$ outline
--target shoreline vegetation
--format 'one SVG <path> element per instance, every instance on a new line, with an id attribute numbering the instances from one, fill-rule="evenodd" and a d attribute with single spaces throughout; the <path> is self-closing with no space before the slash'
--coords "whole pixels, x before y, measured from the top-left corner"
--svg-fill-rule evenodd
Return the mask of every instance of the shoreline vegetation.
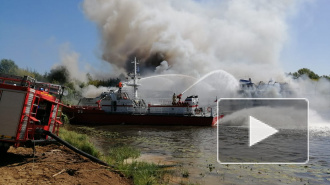
<path id="1" fill-rule="evenodd" d="M 59 137 L 66 141 L 77 148 L 87 153 L 96 157 L 110 165 L 114 167 L 113 171 L 118 172 L 122 174 L 127 178 L 133 181 L 135 185 L 170 184 L 170 177 L 175 171 L 169 167 L 159 165 L 152 163 L 144 162 L 140 162 L 136 160 L 141 154 L 139 150 L 132 147 L 124 144 L 115 146 L 110 148 L 108 152 L 102 152 L 90 141 L 92 136 L 107 138 L 111 138 L 115 139 L 118 135 L 118 133 L 113 133 L 102 131 L 98 131 L 92 128 L 88 127 L 76 127 L 66 123 L 65 126 L 61 127 L 60 130 Z M 182 185 L 187 183 L 181 182 Z"/>

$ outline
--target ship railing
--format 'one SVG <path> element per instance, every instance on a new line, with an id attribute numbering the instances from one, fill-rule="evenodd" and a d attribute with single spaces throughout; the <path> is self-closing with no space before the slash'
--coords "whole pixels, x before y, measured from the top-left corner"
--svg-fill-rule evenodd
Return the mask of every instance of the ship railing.
<path id="1" fill-rule="evenodd" d="M 165 99 L 159 98 L 155 99 L 147 98 L 146 99 L 147 104 L 152 104 L 167 105 L 172 105 L 172 101 L 167 98 L 166 99 L 164 98 Z"/>

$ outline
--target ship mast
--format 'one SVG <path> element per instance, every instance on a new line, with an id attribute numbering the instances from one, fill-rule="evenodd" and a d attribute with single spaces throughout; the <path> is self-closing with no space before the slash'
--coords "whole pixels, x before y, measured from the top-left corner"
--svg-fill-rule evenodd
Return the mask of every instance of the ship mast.
<path id="1" fill-rule="evenodd" d="M 133 81 L 133 85 L 132 83 L 126 84 L 129 86 L 133 86 L 134 92 L 134 99 L 138 99 L 138 86 L 142 85 L 137 83 L 137 82 L 139 78 L 138 79 L 139 74 L 137 72 L 137 64 L 138 64 L 136 60 L 136 56 L 134 60 L 132 63 L 134 63 L 134 72 L 132 73 L 127 74 L 130 76 Z"/>

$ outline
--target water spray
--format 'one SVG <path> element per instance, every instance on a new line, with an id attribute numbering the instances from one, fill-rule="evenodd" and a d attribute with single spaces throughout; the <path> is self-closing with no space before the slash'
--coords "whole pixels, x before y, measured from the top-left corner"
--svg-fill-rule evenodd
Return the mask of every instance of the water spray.
<path id="1" fill-rule="evenodd" d="M 164 74 L 162 75 L 158 75 L 147 77 L 141 78 L 140 81 L 152 78 L 158 77 L 162 77 L 175 76 L 179 76 L 183 77 L 192 78 L 195 80 L 196 80 L 196 78 L 188 75 L 178 74 Z"/>
<path id="2" fill-rule="evenodd" d="M 197 81 L 181 93 L 182 94 L 183 94 L 187 91 L 189 90 L 197 84 L 204 80 L 205 78 L 209 77 L 209 76 L 214 74 L 217 73 L 221 73 L 228 77 L 233 78 L 236 82 L 236 79 L 229 73 L 223 70 L 214 70 L 216 71 L 212 71 L 203 76 L 202 78 Z"/>

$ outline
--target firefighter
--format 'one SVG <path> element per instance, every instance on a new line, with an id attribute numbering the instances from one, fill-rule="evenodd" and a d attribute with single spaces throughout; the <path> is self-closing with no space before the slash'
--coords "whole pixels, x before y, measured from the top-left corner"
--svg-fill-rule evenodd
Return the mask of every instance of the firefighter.
<path id="1" fill-rule="evenodd" d="M 175 105 L 176 103 L 176 96 L 174 92 L 172 99 L 172 104 Z"/>
<path id="2" fill-rule="evenodd" d="M 122 82 L 119 82 L 118 86 L 119 88 L 119 93 L 121 93 L 121 90 L 123 86 Z"/>
<path id="3" fill-rule="evenodd" d="M 180 94 L 177 96 L 178 100 L 179 98 L 178 103 L 183 103 L 181 102 L 182 94 Z"/>

